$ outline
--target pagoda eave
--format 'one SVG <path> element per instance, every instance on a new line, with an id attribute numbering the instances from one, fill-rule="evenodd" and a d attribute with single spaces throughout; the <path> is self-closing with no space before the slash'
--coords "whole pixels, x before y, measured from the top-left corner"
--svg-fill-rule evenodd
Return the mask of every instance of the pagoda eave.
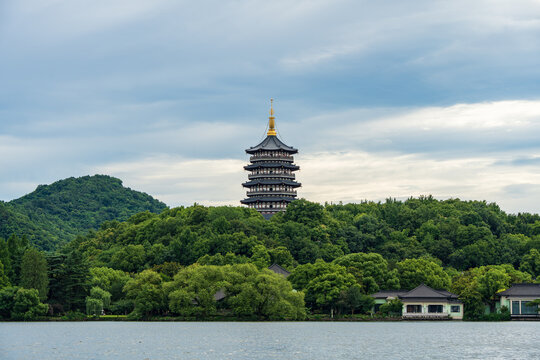
<path id="1" fill-rule="evenodd" d="M 272 180 L 261 179 L 257 180 L 254 180 L 243 183 L 242 186 L 247 188 L 258 185 L 285 185 L 293 187 L 301 187 L 301 183 L 295 182 L 296 181 L 280 180 Z"/>
<path id="2" fill-rule="evenodd" d="M 261 202 L 285 202 L 289 203 L 295 200 L 297 200 L 293 197 L 285 197 L 274 196 L 270 197 L 252 197 L 239 201 L 243 204 L 247 204 Z"/>
<path id="3" fill-rule="evenodd" d="M 298 166 L 293 164 L 285 163 L 254 163 L 249 165 L 244 166 L 245 171 L 246 170 L 250 170 L 262 168 L 281 168 L 291 170 L 298 170 L 301 168 Z"/>

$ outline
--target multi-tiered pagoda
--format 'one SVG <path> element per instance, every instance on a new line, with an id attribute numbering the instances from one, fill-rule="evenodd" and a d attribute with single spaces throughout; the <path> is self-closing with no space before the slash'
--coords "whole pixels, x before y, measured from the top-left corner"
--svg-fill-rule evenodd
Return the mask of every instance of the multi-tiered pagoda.
<path id="1" fill-rule="evenodd" d="M 250 155 L 250 164 L 243 168 L 251 172 L 248 176 L 249 181 L 241 184 L 248 189 L 247 198 L 241 201 L 241 203 L 257 210 L 267 219 L 279 211 L 284 211 L 288 204 L 296 198 L 297 194 L 296 189 L 302 185 L 295 181 L 295 176 L 294 171 L 299 170 L 299 166 L 295 165 L 293 156 L 298 150 L 283 143 L 277 136 L 275 128 L 275 120 L 273 106 L 271 105 L 269 121 L 269 129 L 266 137 L 260 144 L 245 150 Z"/>

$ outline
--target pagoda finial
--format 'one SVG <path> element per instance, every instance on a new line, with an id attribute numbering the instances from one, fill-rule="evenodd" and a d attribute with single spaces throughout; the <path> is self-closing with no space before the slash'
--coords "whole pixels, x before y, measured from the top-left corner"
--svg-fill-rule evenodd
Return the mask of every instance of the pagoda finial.
<path id="1" fill-rule="evenodd" d="M 275 136 L 277 135 L 275 129 L 275 120 L 273 106 L 273 98 L 270 99 L 271 103 L 270 113 L 269 120 L 269 129 L 267 133 L 268 136 Z"/>

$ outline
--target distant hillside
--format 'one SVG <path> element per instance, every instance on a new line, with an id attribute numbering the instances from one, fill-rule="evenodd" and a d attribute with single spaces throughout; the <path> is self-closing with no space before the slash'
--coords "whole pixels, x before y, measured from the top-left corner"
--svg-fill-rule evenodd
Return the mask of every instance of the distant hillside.
<path id="1" fill-rule="evenodd" d="M 39 185 L 35 191 L 20 198 L 7 203 L 0 202 L 0 237 L 6 238 L 13 234 L 28 236 L 32 243 L 44 250 L 54 250 L 58 244 L 69 241 L 91 229 L 97 229 L 103 222 L 111 220 L 126 220 L 133 215 L 140 212 L 147 211 L 158 213 L 165 209 L 166 205 L 147 194 L 124 187 L 119 179 L 103 175 L 95 175 L 61 180 L 49 185 Z"/>

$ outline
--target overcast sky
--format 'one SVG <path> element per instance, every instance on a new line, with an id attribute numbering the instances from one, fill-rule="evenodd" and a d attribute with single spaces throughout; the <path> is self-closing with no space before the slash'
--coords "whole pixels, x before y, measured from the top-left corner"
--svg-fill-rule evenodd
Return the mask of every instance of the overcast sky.
<path id="1" fill-rule="evenodd" d="M 507 212 L 540 212 L 540 0 L 474 1 L 352 1 L 330 0 L 289 1 L 49 0 L 0 0 L 0 200 L 8 201 L 33 191 L 38 184 L 47 184 L 66 177 L 99 174 L 118 176 L 127 186 L 150 194 L 171 206 L 199 203 L 207 205 L 236 204 L 246 195 L 240 184 L 248 178 L 242 167 L 249 160 L 243 150 L 261 141 L 266 129 L 270 97 L 275 98 L 276 125 L 283 141 L 298 148 L 300 196 L 315 202 L 378 200 L 431 194 L 438 199 L 455 198 L 496 202 Z"/>

